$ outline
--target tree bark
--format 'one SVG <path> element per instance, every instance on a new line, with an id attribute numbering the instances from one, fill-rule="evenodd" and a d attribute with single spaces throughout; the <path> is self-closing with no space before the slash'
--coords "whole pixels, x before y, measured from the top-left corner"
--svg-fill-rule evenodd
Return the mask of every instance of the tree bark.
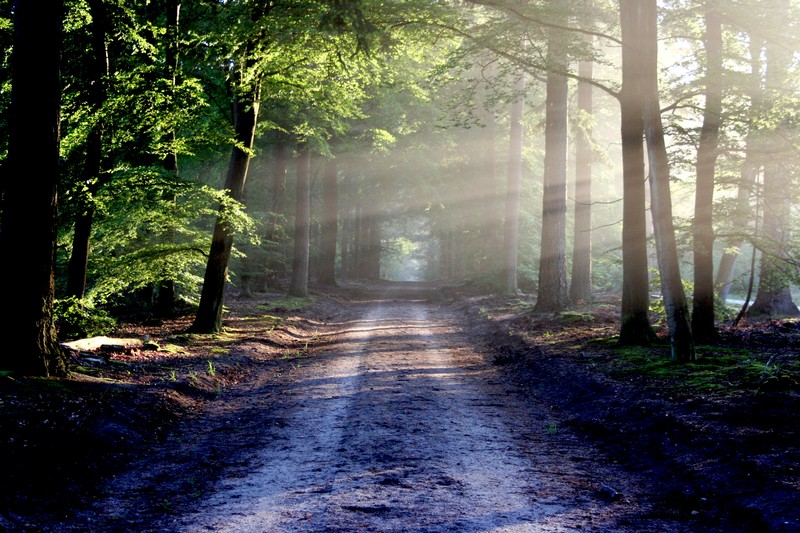
<path id="1" fill-rule="evenodd" d="M 227 280 L 227 273 L 234 236 L 232 231 L 225 219 L 224 206 L 220 206 L 220 214 L 215 223 L 199 306 L 195 320 L 189 331 L 200 333 L 214 333 L 222 330 L 222 318 L 224 291 Z M 224 189 L 233 200 L 241 201 L 243 197 L 259 109 L 260 95 L 257 89 L 246 98 L 237 99 L 232 105 L 237 144 L 233 147 Z"/>
<path id="2" fill-rule="evenodd" d="M 721 16 L 714 0 L 707 0 L 705 8 L 705 37 L 704 42 L 706 54 L 705 91 L 705 104 L 703 122 L 697 153 L 696 170 L 696 187 L 693 229 L 694 284 L 692 305 L 691 328 L 696 343 L 708 343 L 716 341 L 718 337 L 715 322 L 713 255 L 714 233 L 712 212 L 713 208 L 716 165 L 718 154 L 718 141 L 721 118 L 722 94 L 721 86 L 722 68 L 722 39 Z"/>
<path id="3" fill-rule="evenodd" d="M 320 269 L 318 282 L 325 286 L 336 286 L 336 258 L 338 231 L 338 172 L 336 160 L 327 158 L 323 174 L 323 195 L 321 248 Z"/>
<path id="4" fill-rule="evenodd" d="M 793 301 L 790 289 L 789 277 L 785 260 L 787 256 L 786 248 L 790 237 L 791 212 L 792 208 L 790 195 L 792 171 L 784 163 L 785 154 L 791 153 L 793 149 L 785 132 L 785 123 L 791 119 L 781 117 L 779 123 L 767 132 L 767 142 L 773 155 L 764 164 L 763 185 L 764 189 L 763 206 L 762 236 L 764 243 L 760 263 L 758 288 L 754 303 L 748 312 L 749 316 L 799 316 L 800 312 Z M 789 76 L 788 67 L 792 62 L 792 53 L 779 43 L 768 40 L 766 50 L 766 102 L 771 100 L 770 93 L 779 99 Z"/>
<path id="5" fill-rule="evenodd" d="M 85 294 L 92 227 L 96 209 L 94 197 L 107 179 L 102 176 L 103 164 L 103 141 L 105 126 L 104 122 L 98 119 L 93 125 L 87 136 L 85 157 L 81 175 L 81 182 L 86 185 L 86 192 L 78 198 L 71 253 L 67 271 L 67 295 L 82 299 Z M 98 115 L 106 99 L 105 78 L 108 72 L 108 64 L 106 44 L 106 10 L 102 0 L 92 0 L 88 2 L 92 21 L 91 26 L 91 48 L 88 60 L 88 75 L 90 79 L 88 95 L 88 103 L 94 114 Z"/>
<path id="6" fill-rule="evenodd" d="M 170 83 L 172 98 L 177 85 L 177 78 L 180 44 L 179 25 L 181 4 L 181 0 L 169 0 L 166 4 L 165 66 L 165 74 Z M 155 304 L 156 312 L 163 316 L 170 316 L 174 314 L 177 301 L 177 293 L 175 279 L 164 279 L 159 283 L 157 299 Z M 174 177 L 178 178 L 178 157 L 173 148 L 164 158 L 162 164 L 165 171 Z M 170 231 L 166 237 L 169 243 L 174 243 L 175 238 L 174 232 Z M 176 138 L 176 134 L 174 130 L 168 133 L 168 137 L 174 145 Z M 173 205 L 177 201 L 174 193 L 170 192 L 167 198 Z"/>
<path id="7" fill-rule="evenodd" d="M 59 345 L 53 317 L 54 291 L 54 260 L 57 230 L 57 187 L 59 179 L 60 111 L 61 86 L 60 73 L 61 38 L 64 7 L 61 1 L 41 3 L 17 0 L 14 4 L 14 45 L 11 59 L 12 79 L 11 101 L 8 118 L 9 145 L 2 183 L 2 222 L 0 226 L 0 250 L 7 254 L 2 266 L 4 303 L 1 320 L 5 331 L 14 333 L 7 336 L 0 360 L 0 367 L 23 374 L 49 376 L 64 375 L 67 369 L 66 355 Z M 42 46 L 42 35 L 51 39 L 46 46 Z"/>
<path id="8" fill-rule="evenodd" d="M 546 60 L 548 67 L 546 90 L 545 146 L 543 188 L 543 203 L 540 258 L 539 265 L 539 279 L 535 312 L 559 312 L 569 305 L 566 256 L 567 181 L 566 174 L 567 146 L 567 119 L 568 81 L 566 77 L 558 72 L 563 72 L 565 61 L 555 46 L 551 37 Z"/>
<path id="9" fill-rule="evenodd" d="M 304 144 L 299 149 L 297 161 L 295 223 L 294 236 L 294 248 L 291 279 L 289 291 L 290 296 L 304 297 L 308 296 L 308 287 L 310 252 L 310 205 L 311 195 L 310 191 L 311 153 L 309 147 Z"/>
<path id="10" fill-rule="evenodd" d="M 740 227 L 747 225 L 757 217 L 753 212 L 751 202 L 760 170 L 762 165 L 757 155 L 758 149 L 758 141 L 757 115 L 761 112 L 763 104 L 762 85 L 762 59 L 763 41 L 750 37 L 750 60 L 751 68 L 750 73 L 749 94 L 751 115 L 745 140 L 745 157 L 741 167 L 735 209 L 733 217 L 734 224 Z M 726 247 L 719 264 L 716 279 L 719 297 L 724 303 L 727 299 L 733 279 L 735 263 L 739 254 L 739 249 L 744 241 L 741 236 L 726 240 Z"/>
<path id="11" fill-rule="evenodd" d="M 642 94 L 642 58 L 639 47 L 643 37 L 641 33 L 641 0 L 619 0 L 622 35 L 622 86 L 620 94 L 622 155 L 623 171 L 623 218 L 622 241 L 623 271 L 621 313 L 621 325 L 619 339 L 620 345 L 648 345 L 657 339 L 649 318 L 649 289 L 647 243 L 646 198 L 643 143 Z"/>
<path id="12" fill-rule="evenodd" d="M 583 123 L 575 137 L 576 178 L 575 183 L 574 233 L 571 280 L 569 297 L 573 304 L 592 301 L 592 229 L 591 225 L 592 197 L 592 129 L 589 121 L 593 113 L 592 90 L 591 84 L 582 80 L 590 80 L 593 75 L 593 63 L 589 61 L 581 61 L 578 68 L 579 78 L 578 84 L 577 107 Z"/>
<path id="13" fill-rule="evenodd" d="M 510 115 L 510 133 L 508 163 L 508 173 L 506 189 L 504 230 L 503 239 L 503 261 L 501 271 L 501 285 L 503 293 L 510 295 L 515 295 L 519 293 L 517 281 L 517 265 L 519 234 L 519 214 L 522 168 L 523 129 L 522 125 L 525 103 L 525 91 L 526 85 L 524 76 L 520 75 L 515 86 L 515 101 L 511 104 Z"/>
<path id="14" fill-rule="evenodd" d="M 663 298 L 669 330 L 673 359 L 680 362 L 695 361 L 694 343 L 689 322 L 688 305 L 682 284 L 673 224 L 671 196 L 669 178 L 669 166 L 661 117 L 658 92 L 657 33 L 657 11 L 656 0 L 643 0 L 643 28 L 645 32 L 642 49 L 644 56 L 644 110 L 643 114 L 651 181 L 651 209 Z"/>

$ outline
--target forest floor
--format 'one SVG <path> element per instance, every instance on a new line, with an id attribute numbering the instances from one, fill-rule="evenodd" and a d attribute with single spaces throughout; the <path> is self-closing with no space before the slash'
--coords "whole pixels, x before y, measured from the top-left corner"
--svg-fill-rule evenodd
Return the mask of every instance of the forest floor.
<path id="1" fill-rule="evenodd" d="M 800 532 L 800 363 L 800 322 L 788 319 L 747 322 L 735 330 L 723 324 L 718 345 L 698 347 L 699 362 L 685 366 L 670 362 L 668 345 L 624 350 L 615 345 L 619 314 L 616 302 L 596 302 L 558 315 L 534 313 L 532 299 L 488 297 L 459 286 L 385 283 L 315 291 L 308 300 L 291 299 L 276 293 L 259 293 L 250 298 L 228 297 L 224 334 L 188 335 L 191 317 L 121 323 L 118 337 L 149 336 L 157 348 L 75 354 L 70 378 L 30 380 L 0 372 L 0 531 L 527 531 Z"/>

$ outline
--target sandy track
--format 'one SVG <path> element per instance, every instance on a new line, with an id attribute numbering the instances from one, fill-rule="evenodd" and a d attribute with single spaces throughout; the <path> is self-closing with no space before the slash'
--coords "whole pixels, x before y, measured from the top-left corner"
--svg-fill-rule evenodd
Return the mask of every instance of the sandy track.
<path id="1" fill-rule="evenodd" d="M 469 332 L 450 309 L 415 299 L 381 299 L 362 303 L 363 313 L 343 323 L 324 340 L 330 343 L 325 353 L 303 360 L 280 378 L 284 384 L 278 392 L 261 382 L 217 402 L 193 442 L 182 444 L 182 458 L 159 457 L 163 465 L 141 464 L 119 479 L 111 497 L 99 504 L 107 522 L 122 530 L 153 531 L 277 532 L 290 531 L 559 531 L 578 529 L 597 531 L 642 531 L 625 527 L 626 516 L 643 516 L 636 500 L 637 480 L 607 465 L 592 448 L 562 429 L 555 415 L 533 398 L 521 396 L 475 348 Z M 159 516 L 150 516 L 136 499 L 150 492 L 174 493 L 192 470 L 191 459 L 204 452 L 228 458 L 214 483 L 199 498 L 185 499 Z M 601 487 L 612 486 L 625 497 L 605 500 Z M 661 523 L 656 529 L 674 532 Z"/>

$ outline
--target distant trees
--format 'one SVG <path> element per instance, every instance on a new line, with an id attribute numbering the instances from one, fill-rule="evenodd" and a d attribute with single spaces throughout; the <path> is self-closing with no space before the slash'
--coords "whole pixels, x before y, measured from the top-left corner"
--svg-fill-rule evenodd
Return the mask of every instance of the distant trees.
<path id="1" fill-rule="evenodd" d="M 69 297 L 82 307 L 121 305 L 168 313 L 178 304 L 197 306 L 193 331 L 219 331 L 226 288 L 239 283 L 243 295 L 270 288 L 306 295 L 311 281 L 334 287 L 346 278 L 378 279 L 386 275 L 466 280 L 503 294 L 537 293 L 536 311 L 558 312 L 574 304 L 591 302 L 598 288 L 621 294 L 619 343 L 646 344 L 656 340 L 650 299 L 651 263 L 654 259 L 677 359 L 691 360 L 693 343 L 715 342 L 721 302 L 748 277 L 747 265 L 733 262 L 743 248 L 753 249 L 755 302 L 750 314 L 797 314 L 791 291 L 798 281 L 794 201 L 797 196 L 797 70 L 785 45 L 798 9 L 783 0 L 764 5 L 721 0 L 549 3 L 476 0 L 462 3 L 288 0 L 256 5 L 247 1 L 184 4 L 177 0 L 120 3 L 93 0 L 69 5 L 64 47 L 58 170 L 52 175 L 62 193 L 56 212 L 54 243 L 43 228 L 25 233 L 47 241 L 53 255 L 53 298 Z M 21 75 L 15 71 L 13 108 L 5 90 L 0 92 L 0 144 L 5 176 L 19 173 L 20 127 Z M 25 196 L 11 177 L 3 181 L 2 239 L 12 242 L 19 198 Z M 661 36 L 665 61 L 681 61 L 681 69 L 658 71 L 654 41 Z M 574 211 L 569 210 L 568 175 L 575 171 Z M 57 349 L 52 363 L 37 363 L 41 372 L 59 372 Z M 28 52 L 4 30 L 14 57 Z M 9 10 L 24 28 L 26 12 Z M 675 47 L 689 38 L 704 46 Z M 300 165 L 288 165 L 297 146 Z M 610 139 L 600 148 L 590 137 Z M 676 202 L 693 195 L 693 206 Z"/>

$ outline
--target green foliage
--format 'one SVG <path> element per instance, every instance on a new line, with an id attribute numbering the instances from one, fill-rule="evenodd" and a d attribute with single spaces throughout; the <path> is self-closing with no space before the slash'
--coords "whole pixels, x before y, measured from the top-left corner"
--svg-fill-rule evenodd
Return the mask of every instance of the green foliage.
<path id="1" fill-rule="evenodd" d="M 732 394 L 742 390 L 758 391 L 781 384 L 795 386 L 800 378 L 800 367 L 794 363 L 783 365 L 775 364 L 764 356 L 752 353 L 744 349 L 704 346 L 697 346 L 698 358 L 697 362 L 685 363 L 676 363 L 669 357 L 667 348 L 626 347 L 615 349 L 615 359 L 612 364 L 615 374 L 628 377 L 640 376 L 653 380 L 654 387 L 670 387 L 699 392 L 714 392 Z"/>
<path id="2" fill-rule="evenodd" d="M 86 298 L 97 304 L 107 302 L 117 296 L 168 280 L 174 281 L 182 298 L 189 302 L 196 300 L 206 258 L 210 229 L 221 205 L 220 213 L 228 225 L 245 238 L 257 243 L 256 224 L 246 213 L 243 205 L 230 199 L 225 193 L 204 185 L 182 181 L 153 168 L 120 168 L 111 182 L 99 192 L 96 198 L 97 214 L 92 237 L 93 254 L 90 260 Z M 68 252 L 72 234 L 66 232 L 59 238 L 64 251 Z"/>
<path id="3" fill-rule="evenodd" d="M 59 337 L 62 341 L 110 334 L 116 327 L 116 320 L 104 310 L 96 307 L 88 300 L 70 297 L 62 299 L 57 299 L 54 304 L 54 315 Z"/>

